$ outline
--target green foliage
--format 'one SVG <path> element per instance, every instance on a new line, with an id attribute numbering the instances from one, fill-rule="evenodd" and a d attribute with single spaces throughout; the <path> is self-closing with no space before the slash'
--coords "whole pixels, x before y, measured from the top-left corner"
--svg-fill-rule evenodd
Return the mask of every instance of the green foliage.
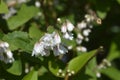
<path id="1" fill-rule="evenodd" d="M 22 80 L 38 80 L 38 72 L 33 69 L 33 70 L 26 75 Z"/>
<path id="2" fill-rule="evenodd" d="M 22 8 L 18 11 L 17 15 L 16 15 L 9 19 L 7 21 L 8 26 L 10 30 L 16 29 L 17 28 L 23 25 L 24 24 L 36 15 L 38 11 L 38 9 L 33 6 L 28 6 L 24 4 L 20 7 Z"/>
<path id="3" fill-rule="evenodd" d="M 83 68 L 84 65 L 96 54 L 96 50 L 93 50 L 93 51 L 86 53 L 84 53 L 75 58 L 73 58 L 68 64 L 67 70 L 68 68 L 68 70 L 72 70 L 76 72 L 74 73 L 76 73 Z"/>
<path id="4" fill-rule="evenodd" d="M 38 39 L 43 36 L 44 32 L 40 31 L 36 24 L 32 24 L 30 28 L 29 29 L 29 36 L 34 39 L 34 38 L 37 39 Z"/>
<path id="5" fill-rule="evenodd" d="M 120 55 L 120 20 L 119 22 L 120 14 L 120 0 L 103 0 L 105 1 L 99 0 L 26 0 L 26 2 L 21 2 L 24 0 L 0 0 L 0 80 L 29 80 L 86 80 L 119 80 L 120 78 L 120 65 L 119 67 L 120 59 L 119 61 Z M 48 53 L 47 49 L 51 48 L 50 52 L 50 56 L 31 56 L 34 48 L 34 43 L 38 42 L 37 47 L 43 37 L 45 33 L 51 34 L 55 31 L 60 35 L 61 39 L 61 44 L 57 44 L 57 46 L 51 47 L 45 47 L 44 50 Z M 68 19 L 75 27 L 73 31 L 67 30 L 68 36 L 66 37 L 73 36 L 73 40 L 65 39 L 65 35 L 61 31 L 61 27 Z M 64 48 L 68 50 L 68 53 L 58 56 L 54 56 L 53 50 L 58 49 L 61 53 Z M 77 25 L 82 22 L 86 22 L 88 26 L 83 29 L 79 30 Z M 9 63 L 7 64 L 3 62 L 7 60 L 7 58 L 11 58 L 12 53 L 14 58 L 14 63 Z M 82 35 L 83 39 L 81 44 L 78 44 L 77 41 L 78 33 Z M 87 52 L 83 52 L 78 50 L 78 48 L 83 46 L 87 48 Z M 85 36 L 83 31 L 87 29 L 91 32 L 90 36 Z M 94 50 L 100 46 L 103 46 L 104 50 Z M 89 22 L 90 18 L 86 18 L 86 14 L 93 18 Z M 16 10 L 16 13 L 12 12 L 11 8 Z M 6 41 L 9 44 L 1 44 Z M 96 75 L 98 71 L 102 75 Z M 65 26 L 66 29 L 70 28 L 70 24 L 68 27 Z M 41 51 L 40 45 L 38 49 L 38 53 L 40 49 Z M 93 24 L 97 22 L 99 24 Z M 108 65 L 109 62 L 112 65 Z M 70 73 L 71 70 L 74 73 Z M 48 38 L 44 40 L 49 40 Z M 58 36 L 54 36 L 58 38 Z"/>
<path id="6" fill-rule="evenodd" d="M 101 73 L 107 76 L 113 80 L 117 80 L 120 79 L 120 71 L 113 67 L 112 67 L 105 69 L 101 70 Z M 115 75 L 114 76 L 114 74 L 115 74 Z"/>
<path id="7" fill-rule="evenodd" d="M 6 70 L 10 73 L 16 75 L 21 75 L 22 73 L 22 65 L 21 60 L 18 60 L 14 61 L 14 62 L 10 68 Z"/>
<path id="8" fill-rule="evenodd" d="M 109 56 L 108 54 L 107 59 L 111 61 L 115 59 L 120 57 L 120 52 L 117 48 L 117 45 L 114 43 L 112 43 L 110 49 Z"/>
<path id="9" fill-rule="evenodd" d="M 5 13 L 8 13 L 8 8 L 4 1 L 2 0 L 0 2 L 0 14 L 3 13 L 1 14 Z"/>

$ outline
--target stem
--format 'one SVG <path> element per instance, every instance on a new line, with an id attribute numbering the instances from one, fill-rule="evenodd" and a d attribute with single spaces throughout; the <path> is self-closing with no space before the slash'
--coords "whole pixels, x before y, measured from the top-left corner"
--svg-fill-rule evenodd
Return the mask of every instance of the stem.
<path id="1" fill-rule="evenodd" d="M 66 75 L 64 80 L 69 80 L 69 78 L 68 74 Z"/>

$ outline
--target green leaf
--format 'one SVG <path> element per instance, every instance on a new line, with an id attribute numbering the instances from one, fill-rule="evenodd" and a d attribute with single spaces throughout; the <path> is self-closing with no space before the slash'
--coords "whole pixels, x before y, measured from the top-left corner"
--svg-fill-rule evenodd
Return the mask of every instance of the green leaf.
<path id="1" fill-rule="evenodd" d="M 6 4 L 5 4 L 3 0 L 0 0 L 0 13 L 8 13 L 8 8 Z"/>
<path id="2" fill-rule="evenodd" d="M 36 24 L 33 23 L 31 27 L 29 29 L 29 36 L 34 39 L 35 38 L 36 39 L 40 39 L 40 37 L 42 37 L 44 33 L 45 32 L 43 32 L 38 28 Z"/>
<path id="3" fill-rule="evenodd" d="M 15 29 L 19 27 L 28 21 L 36 15 L 38 11 L 38 8 L 34 7 L 35 6 L 30 6 L 22 5 L 20 10 L 19 10 L 17 15 L 12 17 L 9 19 L 7 21 L 8 26 L 10 30 L 11 30 Z"/>
<path id="4" fill-rule="evenodd" d="M 86 67 L 85 73 L 90 76 L 91 76 L 90 79 L 91 80 L 97 80 L 96 74 L 95 70 L 97 65 L 96 58 L 95 56 L 94 58 L 89 61 Z"/>
<path id="5" fill-rule="evenodd" d="M 53 26 L 48 26 L 47 31 L 49 33 L 53 33 L 55 30 Z"/>
<path id="6" fill-rule="evenodd" d="M 20 49 L 24 51 L 29 51 L 31 49 L 32 51 L 32 44 L 30 47 L 30 41 L 27 33 L 25 32 L 17 31 L 13 31 L 15 32 L 9 33 L 3 37 L 3 40 L 9 43 L 10 45 L 10 49 L 13 51 L 19 49 L 20 51 Z M 28 49 L 29 46 L 30 49 Z"/>
<path id="7" fill-rule="evenodd" d="M 118 0 L 117 1 L 120 5 L 120 0 Z"/>
<path id="8" fill-rule="evenodd" d="M 57 75 L 59 68 L 56 64 L 51 61 L 49 61 L 48 65 L 50 66 L 48 66 L 50 71 L 56 76 L 59 76 Z"/>
<path id="9" fill-rule="evenodd" d="M 6 70 L 10 73 L 16 75 L 21 75 L 22 71 L 22 67 L 21 60 L 15 60 L 12 65 L 13 66 Z"/>
<path id="10" fill-rule="evenodd" d="M 81 70 L 84 65 L 96 54 L 96 50 L 94 50 L 87 53 L 84 53 L 75 58 L 72 59 L 68 64 L 68 68 L 67 69 L 71 71 L 75 71 L 76 74 L 79 70 Z"/>
<path id="11" fill-rule="evenodd" d="M 97 11 L 98 17 L 101 17 L 99 18 L 104 19 L 106 17 L 107 13 L 108 12 Z"/>
<path id="12" fill-rule="evenodd" d="M 112 79 L 110 80 L 119 80 L 120 78 L 120 71 L 113 67 L 109 67 L 111 68 L 102 69 L 100 72 L 105 75 L 109 77 L 110 78 Z"/>
<path id="13" fill-rule="evenodd" d="M 38 72 L 33 69 L 31 72 L 30 72 L 25 76 L 24 77 L 22 80 L 38 80 Z"/>
<path id="14" fill-rule="evenodd" d="M 111 46 L 110 51 L 107 57 L 107 60 L 111 61 L 119 57 L 120 57 L 120 51 L 118 50 L 117 49 L 117 45 L 114 43 L 112 43 Z"/>

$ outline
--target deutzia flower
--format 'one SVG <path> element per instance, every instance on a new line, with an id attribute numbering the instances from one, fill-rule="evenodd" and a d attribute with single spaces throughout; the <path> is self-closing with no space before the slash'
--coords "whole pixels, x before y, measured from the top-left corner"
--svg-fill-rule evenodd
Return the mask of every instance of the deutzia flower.
<path id="1" fill-rule="evenodd" d="M 76 51 L 87 52 L 87 48 L 82 46 L 78 46 L 77 49 L 78 50 Z"/>
<path id="2" fill-rule="evenodd" d="M 40 42 L 36 42 L 34 46 L 33 53 L 32 51 L 32 56 L 35 55 L 35 56 L 39 55 L 44 56 L 49 56 L 50 52 L 50 50 L 53 50 L 55 56 L 57 56 L 61 54 L 65 54 L 67 51 L 67 49 L 62 45 L 61 40 L 61 39 L 58 33 L 54 32 L 51 34 L 47 34 L 47 33 L 38 41 Z"/>
<path id="3" fill-rule="evenodd" d="M 77 24 L 78 29 L 83 29 L 87 27 L 87 23 L 85 21 L 81 21 L 83 22 Z"/>
<path id="4" fill-rule="evenodd" d="M 74 26 L 70 21 L 66 20 L 65 24 L 64 22 L 61 28 L 61 32 L 63 33 L 63 37 L 66 39 L 71 40 L 73 40 L 73 34 L 71 32 L 73 31 L 74 27 Z"/>
<path id="5" fill-rule="evenodd" d="M 4 42 L 0 41 L 0 60 L 5 62 L 6 63 L 12 63 L 14 60 L 12 52 L 9 50 L 9 44 L 6 42 Z"/>

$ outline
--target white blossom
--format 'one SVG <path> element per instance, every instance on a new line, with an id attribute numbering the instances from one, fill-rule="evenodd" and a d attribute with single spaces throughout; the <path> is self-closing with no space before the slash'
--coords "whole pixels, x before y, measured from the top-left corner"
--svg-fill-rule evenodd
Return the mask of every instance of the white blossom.
<path id="1" fill-rule="evenodd" d="M 63 33 L 63 38 L 70 40 L 73 40 L 73 33 L 72 32 L 74 28 L 74 26 L 70 21 L 66 20 L 65 24 L 64 22 L 61 28 L 61 32 Z"/>
<path id="2" fill-rule="evenodd" d="M 87 29 L 83 30 L 83 35 L 85 36 L 89 36 L 89 33 L 92 31 L 90 29 Z"/>
<path id="3" fill-rule="evenodd" d="M 84 38 L 81 33 L 78 33 L 77 35 L 77 39 L 76 40 L 77 44 L 81 44 Z"/>
<path id="4" fill-rule="evenodd" d="M 75 49 L 77 49 L 77 51 L 86 52 L 87 50 L 87 48 L 82 46 L 79 46 Z"/>
<path id="5" fill-rule="evenodd" d="M 64 33 L 68 32 L 67 31 L 67 28 L 66 24 L 63 24 L 61 28 L 61 32 Z"/>
<path id="6" fill-rule="evenodd" d="M 86 13 L 85 18 L 88 23 L 93 21 L 95 19 L 94 16 L 87 14 Z"/>
<path id="7" fill-rule="evenodd" d="M 66 23 L 67 29 L 69 32 L 73 31 L 74 27 L 74 26 L 71 22 L 67 20 Z"/>
<path id="8" fill-rule="evenodd" d="M 55 56 L 57 56 L 61 54 L 65 54 L 67 51 L 67 50 L 61 43 L 61 39 L 58 33 L 54 32 L 51 34 L 47 34 L 47 33 L 38 41 L 40 42 L 36 42 L 33 49 L 32 56 L 34 55 L 38 56 L 36 55 L 47 56 L 50 54 L 50 50 L 53 50 Z"/>
<path id="9" fill-rule="evenodd" d="M 36 7 L 40 7 L 41 5 L 39 1 L 36 1 L 35 4 Z"/>
<path id="10" fill-rule="evenodd" d="M 63 34 L 63 36 L 64 38 L 69 40 L 73 40 L 73 34 L 71 33 L 65 32 L 67 33 Z"/>
<path id="11" fill-rule="evenodd" d="M 79 30 L 86 28 L 87 27 L 87 23 L 85 21 L 81 21 L 83 22 L 77 24 L 78 29 L 81 29 Z"/>
<path id="12" fill-rule="evenodd" d="M 13 55 L 9 48 L 9 44 L 6 42 L 0 41 L 0 60 L 5 62 L 6 63 L 12 63 L 14 60 Z"/>
<path id="13" fill-rule="evenodd" d="M 99 79 L 101 77 L 101 73 L 100 72 L 96 72 L 96 75 Z"/>

